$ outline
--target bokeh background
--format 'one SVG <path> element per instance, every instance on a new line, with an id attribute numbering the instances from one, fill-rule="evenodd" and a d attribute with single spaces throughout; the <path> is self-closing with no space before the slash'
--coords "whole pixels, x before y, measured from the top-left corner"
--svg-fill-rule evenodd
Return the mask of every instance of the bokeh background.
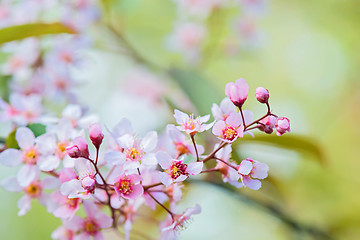
<path id="1" fill-rule="evenodd" d="M 74 77 L 82 80 L 82 85 L 74 89 L 81 102 L 89 106 L 92 112 L 99 115 L 103 124 L 113 126 L 124 116 L 129 117 L 140 134 L 151 129 L 163 129 L 166 123 L 174 121 L 171 116 L 171 106 L 180 106 L 185 110 L 208 114 L 213 102 L 218 103 L 224 96 L 224 85 L 243 76 L 251 86 L 246 107 L 254 112 L 255 116 L 261 116 L 266 110 L 254 99 L 255 87 L 262 86 L 270 90 L 270 100 L 273 111 L 290 119 L 292 132 L 282 139 L 272 136 L 246 137 L 236 145 L 238 155 L 245 158 L 250 157 L 267 163 L 270 167 L 270 178 L 263 183 L 263 188 L 257 192 L 242 188 L 239 194 L 206 183 L 191 183 L 182 205 L 186 207 L 199 203 L 202 207 L 202 214 L 195 216 L 188 228 L 179 235 L 181 239 L 359 239 L 360 235 L 360 159 L 359 155 L 360 85 L 360 30 L 360 2 L 356 0 L 315 0 L 309 1 L 293 0 L 287 1 L 269 0 L 261 11 L 256 28 L 259 35 L 240 49 L 234 50 L 226 39 L 234 30 L 231 21 L 241 9 L 232 7 L 220 10 L 206 21 L 209 29 L 207 40 L 200 60 L 195 63 L 169 50 L 165 40 L 173 28 L 178 14 L 175 2 L 160 0 L 121 0 L 108 2 L 108 8 L 101 21 L 108 22 L 121 34 L 121 38 L 102 27 L 100 22 L 88 32 L 94 40 L 94 47 L 80 53 L 87 63 L 71 72 Z M 35 201 L 32 210 L 22 218 L 18 217 L 16 202 L 20 195 L 0 189 L 0 230 L 3 239 L 49 239 L 51 232 L 61 223 Z M 153 237 L 154 231 L 151 226 L 140 224 L 134 228 Z M 153 76 L 127 77 L 132 70 L 152 72 Z M 13 175 L 17 170 L 1 167 L 0 172 L 2 177 Z M 151 87 L 155 96 L 146 93 Z M 144 239 L 135 234 L 133 239 Z M 2 136 L 7 134 L 5 125 Z M 154 82 L 150 81 L 152 77 L 158 79 Z"/>

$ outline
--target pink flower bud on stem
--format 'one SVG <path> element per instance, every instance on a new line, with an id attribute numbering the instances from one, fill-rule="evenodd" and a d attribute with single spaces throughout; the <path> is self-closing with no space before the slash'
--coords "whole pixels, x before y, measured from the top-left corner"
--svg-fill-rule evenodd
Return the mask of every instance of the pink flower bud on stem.
<path id="1" fill-rule="evenodd" d="M 284 117 L 281 117 L 277 119 L 275 123 L 275 127 L 277 131 L 277 135 L 280 136 L 284 134 L 286 132 L 290 132 L 290 120 L 288 118 Z"/>
<path id="2" fill-rule="evenodd" d="M 258 87 L 256 90 L 256 99 L 261 103 L 267 103 L 269 98 L 269 94 L 268 90 L 262 87 Z"/>
<path id="3" fill-rule="evenodd" d="M 104 136 L 102 132 L 101 124 L 95 123 L 91 125 L 90 124 L 89 131 L 89 136 L 93 144 L 96 148 L 99 148 L 102 143 Z"/>
<path id="4" fill-rule="evenodd" d="M 66 149 L 67 152 L 71 158 L 78 158 L 80 157 L 87 158 L 89 157 L 89 153 L 88 146 L 86 140 L 82 137 L 76 137 L 73 141 L 73 145 L 68 146 Z"/>

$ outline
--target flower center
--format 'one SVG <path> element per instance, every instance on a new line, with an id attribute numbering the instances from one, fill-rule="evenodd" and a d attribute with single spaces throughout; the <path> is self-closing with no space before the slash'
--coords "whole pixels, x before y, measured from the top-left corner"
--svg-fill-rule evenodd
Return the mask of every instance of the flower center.
<path id="1" fill-rule="evenodd" d="M 235 139 L 236 138 L 238 134 L 234 127 L 230 126 L 228 126 L 224 129 L 223 130 L 223 135 L 225 139 L 230 140 L 230 141 Z"/>
<path id="2" fill-rule="evenodd" d="M 121 193 L 126 195 L 131 193 L 132 191 L 132 186 L 134 185 L 130 180 L 125 178 L 126 179 L 121 179 L 119 182 L 115 183 L 115 185 Z"/>
<path id="3" fill-rule="evenodd" d="M 175 143 L 176 151 L 177 149 L 178 156 L 182 156 L 181 155 L 189 153 L 189 150 L 188 149 L 184 144 L 180 143 Z"/>
<path id="4" fill-rule="evenodd" d="M 90 219 L 86 219 L 84 223 L 84 228 L 85 232 L 91 235 L 95 235 L 99 231 L 99 227 L 97 223 L 94 220 Z"/>
<path id="5" fill-rule="evenodd" d="M 129 159 L 133 161 L 135 161 L 140 160 L 143 154 L 143 152 L 139 149 L 136 147 L 132 147 L 134 148 L 126 149 L 125 148 L 125 153 L 127 157 L 127 159 Z"/>
<path id="6" fill-rule="evenodd" d="M 31 149 L 26 152 L 25 153 L 23 157 L 24 162 L 27 164 L 32 164 L 32 165 L 36 164 L 38 157 L 39 154 L 38 153 L 35 149 Z"/>
<path id="7" fill-rule="evenodd" d="M 67 199 L 66 201 L 66 205 L 73 209 L 74 209 L 78 207 L 78 202 L 79 204 L 80 200 L 79 198 L 70 198 L 72 199 Z"/>
<path id="8" fill-rule="evenodd" d="M 173 179 L 175 179 L 179 177 L 181 175 L 187 175 L 186 169 L 187 167 L 187 165 L 182 163 L 181 161 L 177 161 L 173 162 L 170 168 L 170 174 Z"/>
<path id="9" fill-rule="evenodd" d="M 25 190 L 26 192 L 31 198 L 35 198 L 39 196 L 40 195 L 42 190 L 40 185 L 39 184 L 34 182 L 27 186 Z"/>
<path id="10" fill-rule="evenodd" d="M 61 142 L 59 143 L 58 143 L 57 147 L 58 145 L 58 147 L 56 151 L 57 154 L 62 160 L 66 154 L 66 150 L 67 144 L 65 142 Z"/>
<path id="11" fill-rule="evenodd" d="M 184 124 L 184 128 L 187 130 L 194 130 L 196 127 L 198 121 L 196 120 L 198 119 L 194 119 L 192 118 L 190 119 L 186 122 Z"/>

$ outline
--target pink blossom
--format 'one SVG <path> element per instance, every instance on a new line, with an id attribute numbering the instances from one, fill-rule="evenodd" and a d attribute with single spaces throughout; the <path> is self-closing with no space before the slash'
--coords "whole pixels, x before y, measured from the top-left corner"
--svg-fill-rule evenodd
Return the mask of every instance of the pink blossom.
<path id="1" fill-rule="evenodd" d="M 99 148 L 103 140 L 104 136 L 103 132 L 102 134 L 102 129 L 100 124 L 96 123 L 90 125 L 89 130 L 89 136 L 92 142 L 96 148 Z"/>
<path id="2" fill-rule="evenodd" d="M 236 108 L 229 98 L 226 97 L 221 101 L 220 106 L 214 103 L 211 109 L 214 118 L 219 121 L 220 120 L 226 121 L 226 120 L 229 116 L 231 113 L 236 112 Z"/>
<path id="3" fill-rule="evenodd" d="M 190 116 L 176 109 L 175 108 L 174 115 L 176 121 L 180 126 L 176 127 L 181 131 L 183 131 L 190 135 L 194 135 L 198 132 L 202 132 L 207 130 L 211 128 L 213 126 L 214 122 L 209 124 L 203 124 L 208 121 L 211 115 L 207 115 L 202 117 L 198 117 L 194 119 L 193 115 Z"/>
<path id="4" fill-rule="evenodd" d="M 288 118 L 284 117 L 280 117 L 279 119 L 278 117 L 275 123 L 275 126 L 277 133 L 278 136 L 280 136 L 287 132 L 290 132 L 290 120 Z"/>
<path id="5" fill-rule="evenodd" d="M 196 175 L 200 173 L 203 167 L 203 162 L 195 162 L 187 164 L 183 163 L 184 158 L 176 159 L 172 159 L 171 156 L 164 152 L 160 151 L 156 154 L 156 157 L 161 167 L 165 170 L 164 172 L 160 172 L 160 180 L 164 185 L 168 187 L 171 183 L 176 182 L 181 182 L 187 179 L 189 175 Z"/>
<path id="6" fill-rule="evenodd" d="M 104 237 L 100 230 L 110 228 L 112 224 L 112 218 L 108 216 L 104 213 L 100 211 L 96 205 L 92 202 L 87 201 L 83 203 L 85 212 L 88 217 L 82 218 L 76 215 L 69 222 L 68 226 L 70 230 L 75 231 L 77 235 L 76 235 L 75 239 L 92 239 L 97 240 L 104 239 Z"/>
<path id="7" fill-rule="evenodd" d="M 76 162 L 75 167 L 76 169 L 79 174 L 77 178 L 70 179 L 69 181 L 63 182 L 60 188 L 62 194 L 69 197 L 70 198 L 79 198 L 86 199 L 90 198 L 91 195 L 94 194 L 96 182 L 95 173 L 91 166 L 90 165 L 85 159 L 79 158 Z"/>
<path id="8" fill-rule="evenodd" d="M 177 214 L 174 216 L 174 220 L 170 223 L 170 225 L 163 228 L 162 229 L 162 239 L 174 239 L 178 231 L 183 229 L 187 226 L 186 225 L 190 220 L 192 216 L 192 215 L 199 214 L 201 211 L 201 207 L 197 204 L 192 208 L 188 208 L 181 214 Z"/>
<path id="9" fill-rule="evenodd" d="M 225 94 L 228 96 L 235 106 L 241 108 L 247 98 L 249 87 L 245 79 L 241 78 L 240 78 L 234 83 L 231 82 L 226 84 L 225 89 Z"/>
<path id="10" fill-rule="evenodd" d="M 151 131 L 142 139 L 136 139 L 133 135 L 129 134 L 125 134 L 118 138 L 117 137 L 117 142 L 121 148 L 120 151 L 116 151 L 108 152 L 104 157 L 105 161 L 111 164 L 117 165 L 125 163 L 125 169 L 135 169 L 140 167 L 140 164 L 146 166 L 153 166 L 157 164 L 155 156 L 153 152 L 157 145 L 157 134 L 155 131 Z"/>
<path id="11" fill-rule="evenodd" d="M 17 203 L 19 210 L 18 215 L 21 216 L 27 213 L 31 208 L 31 201 L 34 199 L 38 199 L 41 204 L 47 207 L 50 212 L 53 210 L 53 204 L 51 200 L 49 195 L 42 190 L 47 189 L 55 189 L 59 186 L 59 182 L 56 178 L 50 177 L 42 179 L 44 180 L 35 179 L 25 186 L 20 185 L 15 177 L 11 177 L 2 181 L 1 184 L 6 190 L 13 192 L 23 192 L 25 195 L 20 198 Z"/>
<path id="12" fill-rule="evenodd" d="M 66 219 L 68 220 L 72 218 L 78 210 L 82 201 L 80 198 L 69 198 L 66 196 L 62 195 L 60 191 L 54 191 L 51 196 L 53 201 L 59 205 L 54 211 L 53 213 L 55 217 L 58 217 L 62 219 Z"/>
<path id="13" fill-rule="evenodd" d="M 242 184 L 238 182 L 240 176 L 237 170 L 235 170 L 236 166 L 236 164 L 234 164 L 230 161 L 230 157 L 232 149 L 231 150 L 231 145 L 227 145 L 221 149 L 217 152 L 215 156 L 220 159 L 224 161 L 225 162 L 219 161 L 217 161 L 217 164 L 215 168 L 219 170 L 222 176 L 223 181 L 228 183 L 238 188 L 239 188 L 243 185 Z M 214 149 L 217 149 L 219 145 L 217 143 L 214 147 Z M 235 167 L 231 167 L 228 165 L 231 165 Z"/>
<path id="14" fill-rule="evenodd" d="M 244 127 L 242 123 L 242 119 L 239 113 L 233 111 L 225 121 L 221 120 L 216 122 L 212 130 L 213 134 L 217 136 L 218 136 L 218 138 L 226 142 L 231 143 L 240 137 L 243 137 L 243 133 Z"/>
<path id="15" fill-rule="evenodd" d="M 184 154 L 191 154 L 196 157 L 196 152 L 194 146 L 192 142 L 188 140 L 188 138 L 179 131 L 174 125 L 170 124 L 168 125 L 167 126 L 167 133 L 175 146 L 176 154 L 177 152 L 176 156 L 178 157 Z M 199 155 L 203 154 L 204 152 L 204 147 L 198 144 L 196 144 L 197 150 Z"/>
<path id="16" fill-rule="evenodd" d="M 122 197 L 128 199 L 133 199 L 133 200 L 143 195 L 144 190 L 142 186 L 139 182 L 142 180 L 141 176 L 140 176 L 136 174 L 126 175 L 123 173 L 115 179 L 114 183 L 114 188 L 119 198 Z"/>
<path id="17" fill-rule="evenodd" d="M 246 159 L 242 161 L 238 167 L 238 171 L 240 175 L 241 180 L 244 186 L 254 190 L 259 190 L 261 186 L 261 182 L 257 179 L 263 179 L 267 177 L 269 168 L 265 163 L 261 163 L 257 161 L 255 161 L 251 159 Z"/>
<path id="18" fill-rule="evenodd" d="M 256 99 L 261 103 L 267 103 L 269 98 L 269 91 L 266 89 L 262 87 L 258 87 L 256 90 Z"/>

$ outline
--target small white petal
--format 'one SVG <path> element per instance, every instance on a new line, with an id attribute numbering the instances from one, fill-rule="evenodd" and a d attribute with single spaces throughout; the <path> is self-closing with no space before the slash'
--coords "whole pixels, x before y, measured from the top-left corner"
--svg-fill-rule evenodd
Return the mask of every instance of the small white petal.
<path id="1" fill-rule="evenodd" d="M 15 137 L 21 149 L 28 149 L 33 146 L 34 146 L 35 141 L 35 137 L 32 131 L 29 129 L 25 127 L 21 127 L 17 129 Z"/>

